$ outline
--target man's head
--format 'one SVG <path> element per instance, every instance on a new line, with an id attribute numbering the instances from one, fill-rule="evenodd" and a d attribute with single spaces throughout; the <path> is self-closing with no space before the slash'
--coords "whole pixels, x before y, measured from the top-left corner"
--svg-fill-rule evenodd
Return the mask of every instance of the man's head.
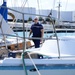
<path id="1" fill-rule="evenodd" d="M 36 24 L 38 22 L 38 18 L 35 18 L 34 21 Z"/>

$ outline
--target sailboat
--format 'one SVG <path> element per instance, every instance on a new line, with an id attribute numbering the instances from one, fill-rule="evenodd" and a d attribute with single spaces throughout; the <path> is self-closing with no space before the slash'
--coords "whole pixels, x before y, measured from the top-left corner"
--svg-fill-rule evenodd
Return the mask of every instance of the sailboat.
<path id="1" fill-rule="evenodd" d="M 0 47 L 4 48 L 5 46 L 7 49 L 16 50 L 18 49 L 19 50 L 23 49 L 23 38 L 22 37 L 20 38 L 19 36 L 15 35 L 15 34 L 10 26 L 9 24 L 8 26 L 7 19 L 8 9 L 4 8 L 2 8 L 5 7 L 7 7 L 6 2 L 5 0 L 4 0 L 2 6 L 4 6 L 2 7 L 0 9 L 0 37 L 1 35 L 2 39 L 0 39 Z M 31 44 L 29 40 L 26 40 L 28 48 Z M 12 33 L 12 37 L 7 37 L 10 36 L 11 36 Z M 13 37 L 14 36 L 16 37 Z"/>
<path id="2" fill-rule="evenodd" d="M 3 75 L 67 75 L 65 74 L 70 75 L 75 75 L 75 49 L 74 51 L 75 47 L 75 37 L 73 36 L 67 36 L 57 37 L 56 31 L 55 33 L 56 37 L 52 37 L 47 40 L 44 41 L 43 45 L 39 48 L 33 48 L 27 49 L 23 48 L 21 57 L 20 58 L 18 57 L 14 58 L 12 57 L 8 57 L 0 60 L 0 74 Z M 37 57 L 37 54 L 40 54 L 44 57 L 39 59 Z M 35 56 L 33 59 L 31 55 L 34 55 Z M 54 30 L 55 32 L 55 29 Z M 24 43 L 25 45 L 25 42 Z"/>

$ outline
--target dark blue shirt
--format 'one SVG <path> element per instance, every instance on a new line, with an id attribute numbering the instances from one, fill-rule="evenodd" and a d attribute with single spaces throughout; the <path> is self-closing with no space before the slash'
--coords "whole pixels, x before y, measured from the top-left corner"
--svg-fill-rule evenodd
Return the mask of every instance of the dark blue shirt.
<path id="1" fill-rule="evenodd" d="M 41 37 L 41 29 L 43 29 L 43 26 L 41 24 L 37 23 L 38 24 L 34 24 L 31 26 L 32 34 L 33 32 L 33 37 Z"/>

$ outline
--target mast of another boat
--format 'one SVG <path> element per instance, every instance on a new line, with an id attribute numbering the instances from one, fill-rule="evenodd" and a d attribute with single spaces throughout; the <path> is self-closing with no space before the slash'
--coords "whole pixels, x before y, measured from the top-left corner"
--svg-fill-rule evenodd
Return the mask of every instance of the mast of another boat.
<path id="1" fill-rule="evenodd" d="M 59 0 L 58 7 L 58 18 L 57 16 L 58 20 L 58 26 L 60 23 L 60 9 L 61 5 L 60 4 L 60 0 Z"/>

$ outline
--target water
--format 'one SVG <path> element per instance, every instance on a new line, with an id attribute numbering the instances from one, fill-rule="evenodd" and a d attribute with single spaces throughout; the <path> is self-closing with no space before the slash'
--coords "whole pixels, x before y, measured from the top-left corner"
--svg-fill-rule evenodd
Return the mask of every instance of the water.
<path id="1" fill-rule="evenodd" d="M 57 33 L 57 36 L 61 37 L 62 36 L 75 36 L 75 33 L 73 32 L 71 33 Z M 55 35 L 55 33 L 44 33 L 44 37 L 47 38 L 48 37 L 49 38 L 51 36 Z M 14 32 L 18 34 L 18 36 L 23 37 L 23 32 Z M 25 37 L 29 37 L 29 32 L 25 32 Z"/>

